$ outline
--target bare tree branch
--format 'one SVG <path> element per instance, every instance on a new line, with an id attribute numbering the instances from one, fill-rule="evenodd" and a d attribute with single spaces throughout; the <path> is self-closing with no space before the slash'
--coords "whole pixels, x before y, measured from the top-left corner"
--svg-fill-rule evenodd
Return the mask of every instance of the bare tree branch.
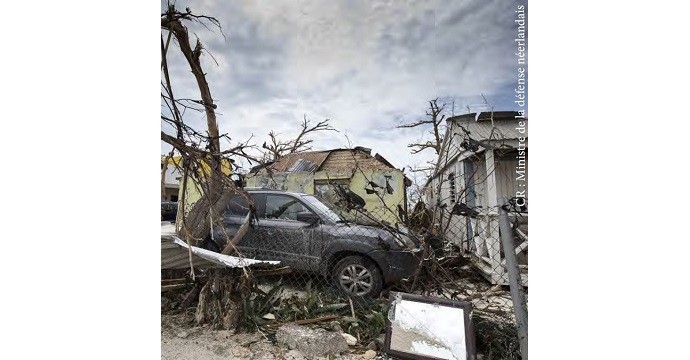
<path id="1" fill-rule="evenodd" d="M 288 140 L 279 140 L 278 138 L 279 134 L 272 130 L 268 133 L 270 142 L 264 142 L 262 148 L 267 150 L 265 157 L 267 161 L 275 161 L 284 155 L 301 151 L 307 151 L 312 149 L 310 145 L 314 141 L 311 139 L 305 139 L 305 137 L 319 131 L 338 131 L 329 124 L 329 119 L 318 122 L 315 126 L 310 126 L 311 121 L 307 119 L 305 114 L 304 119 L 301 125 L 301 130 L 294 139 Z"/>
<path id="2" fill-rule="evenodd" d="M 431 125 L 432 129 L 430 132 L 434 137 L 433 139 L 426 142 L 411 143 L 407 146 L 411 149 L 411 154 L 416 154 L 426 149 L 434 149 L 437 155 L 440 155 L 443 138 L 441 127 L 446 115 L 442 113 L 445 107 L 445 103 L 440 106 L 436 103 L 439 98 L 429 101 L 430 108 L 426 111 L 426 115 L 430 117 L 429 119 L 422 119 L 411 123 L 398 125 L 397 128 L 413 128 L 422 126 L 425 127 Z"/>

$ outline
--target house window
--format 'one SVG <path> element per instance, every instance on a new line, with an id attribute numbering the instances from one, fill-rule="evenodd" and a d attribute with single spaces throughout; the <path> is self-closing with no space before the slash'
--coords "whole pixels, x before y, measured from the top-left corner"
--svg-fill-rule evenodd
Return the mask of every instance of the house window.
<path id="1" fill-rule="evenodd" d="M 178 200 L 178 195 L 171 195 L 170 197 L 170 201 L 175 202 L 179 201 Z"/>
<path id="2" fill-rule="evenodd" d="M 322 200 L 329 203 L 337 206 L 341 199 L 336 191 L 336 186 L 341 186 L 345 189 L 349 189 L 349 179 L 331 179 L 329 180 L 326 179 L 322 180 L 314 180 L 314 194 Z"/>

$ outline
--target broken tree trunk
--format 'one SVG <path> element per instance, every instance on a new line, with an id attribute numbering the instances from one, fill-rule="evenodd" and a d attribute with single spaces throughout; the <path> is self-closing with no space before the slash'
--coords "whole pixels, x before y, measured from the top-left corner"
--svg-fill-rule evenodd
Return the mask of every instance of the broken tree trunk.
<path id="1" fill-rule="evenodd" d="M 227 207 L 231 199 L 236 194 L 235 189 L 225 188 L 220 197 L 213 202 L 210 195 L 205 194 L 194 204 L 189 212 L 185 217 L 184 224 L 180 230 L 180 235 L 189 242 L 193 242 L 193 246 L 199 246 L 210 233 L 212 225 L 208 215 L 210 211 L 216 214 L 222 214 Z"/>
<path id="2" fill-rule="evenodd" d="M 248 289 L 247 284 L 248 279 L 240 268 L 211 270 L 210 277 L 201 289 L 197 306 L 195 317 L 195 321 L 197 325 L 208 323 L 212 324 L 215 328 L 232 329 L 236 327 L 241 311 L 242 290 Z"/>
<path id="3" fill-rule="evenodd" d="M 207 128 L 209 140 L 208 146 L 208 150 L 211 154 L 209 161 L 211 170 L 209 175 L 209 194 L 214 203 L 219 196 L 222 190 L 222 178 L 220 148 L 220 136 L 215 111 L 215 107 L 208 82 L 207 81 L 201 65 L 200 58 L 203 48 L 198 38 L 194 49 L 191 48 L 189 36 L 187 29 L 178 18 L 172 17 L 164 17 L 161 21 L 161 26 L 171 32 L 177 39 L 181 50 L 191 69 L 197 83 L 207 119 Z"/>
<path id="4" fill-rule="evenodd" d="M 249 211 L 246 216 L 242 224 L 233 238 L 228 242 L 224 248 L 221 253 L 226 255 L 230 255 L 233 251 L 235 249 L 235 245 L 239 242 L 248 231 L 250 226 L 252 213 L 253 212 Z"/>
<path id="5" fill-rule="evenodd" d="M 208 162 L 210 170 L 205 176 L 206 184 L 206 192 L 204 198 L 196 204 L 190 213 L 190 217 L 185 220 L 188 229 L 182 230 L 191 236 L 188 240 L 203 239 L 210 229 L 210 225 L 207 220 L 209 211 L 221 198 L 223 191 L 223 174 L 221 169 L 220 138 L 213 100 L 210 89 L 201 65 L 200 58 L 203 48 L 198 38 L 194 49 L 192 49 L 187 28 L 181 23 L 180 18 L 189 17 L 190 13 L 184 14 L 175 10 L 174 5 L 170 5 L 167 11 L 161 19 L 161 27 L 174 35 L 178 42 L 180 49 L 188 63 L 195 78 L 200 92 L 201 101 L 204 106 L 207 122 L 208 143 L 207 148 L 209 155 L 197 160 Z M 167 62 L 163 61 L 163 71 L 167 73 Z M 163 58 L 167 55 L 163 46 Z M 186 149 L 178 148 L 181 153 Z M 166 141 L 174 146 L 172 142 Z M 176 121 L 181 122 L 181 118 Z"/>

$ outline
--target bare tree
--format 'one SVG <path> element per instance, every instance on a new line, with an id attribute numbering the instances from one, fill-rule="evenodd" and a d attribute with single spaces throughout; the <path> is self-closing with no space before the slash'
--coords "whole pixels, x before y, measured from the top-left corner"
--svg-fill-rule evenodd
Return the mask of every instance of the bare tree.
<path id="1" fill-rule="evenodd" d="M 219 21 L 212 17 L 193 14 L 189 8 L 183 12 L 176 9 L 173 4 L 169 4 L 167 10 L 161 15 L 162 87 L 162 102 L 167 106 L 168 114 L 161 113 L 162 121 L 172 126 L 176 131 L 174 136 L 161 131 L 161 140 L 169 144 L 181 155 L 186 182 L 187 176 L 191 176 L 201 186 L 202 196 L 182 219 L 181 236 L 191 242 L 203 241 L 211 231 L 211 218 L 220 219 L 218 215 L 227 205 L 232 195 L 239 194 L 245 197 L 252 207 L 251 199 L 246 192 L 237 188 L 232 180 L 222 172 L 222 165 L 228 156 L 233 155 L 242 156 L 250 160 L 255 160 L 244 151 L 251 146 L 249 140 L 239 143 L 227 150 L 221 150 L 221 139 L 231 140 L 227 134 L 220 134 L 216 118 L 216 107 L 200 60 L 204 49 L 198 37 L 192 49 L 187 27 L 182 22 L 197 22 L 208 28 L 208 23 L 221 29 Z M 169 74 L 167 58 L 171 41 L 174 38 L 196 81 L 201 99 L 179 99 L 175 97 Z M 203 132 L 193 128 L 185 123 L 183 116 L 187 109 L 203 112 L 206 117 L 206 128 Z M 228 245 L 222 252 L 226 254 L 232 251 L 232 245 L 237 243 L 249 225 L 248 219 L 232 240 L 228 239 Z M 183 200 L 181 212 L 185 213 Z"/>
<path id="2" fill-rule="evenodd" d="M 301 125 L 300 131 L 294 139 L 288 140 L 282 140 L 278 139 L 279 134 L 272 130 L 268 134 L 270 139 L 269 142 L 264 142 L 261 148 L 266 149 L 265 158 L 266 161 L 274 161 L 287 154 L 303 151 L 307 151 L 313 149 L 310 145 L 314 141 L 311 139 L 306 139 L 307 135 L 320 131 L 338 131 L 331 127 L 328 119 L 319 122 L 315 125 L 311 126 L 311 121 L 307 119 L 305 114 L 304 119 Z"/>
<path id="3" fill-rule="evenodd" d="M 438 156 L 441 152 L 441 148 L 444 136 L 442 133 L 441 125 L 446 115 L 442 114 L 446 104 L 439 105 L 437 104 L 438 98 L 435 99 L 428 102 L 430 106 L 426 113 L 429 118 L 416 121 L 412 123 L 399 125 L 397 128 L 404 128 L 427 127 L 431 125 L 432 129 L 428 132 L 434 136 L 433 139 L 423 142 L 408 144 L 412 154 L 416 154 L 428 148 L 434 149 L 434 150 Z"/>

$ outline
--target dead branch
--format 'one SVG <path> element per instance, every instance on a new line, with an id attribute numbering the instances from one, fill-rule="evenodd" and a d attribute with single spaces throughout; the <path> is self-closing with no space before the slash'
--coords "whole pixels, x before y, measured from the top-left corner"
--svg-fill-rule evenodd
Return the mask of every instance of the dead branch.
<path id="1" fill-rule="evenodd" d="M 430 132 L 434 137 L 433 139 L 428 141 L 408 144 L 412 154 L 416 154 L 428 148 L 434 149 L 437 155 L 440 155 L 443 138 L 442 130 L 440 128 L 446 115 L 442 113 L 444 110 L 446 104 L 438 105 L 437 102 L 438 98 L 435 99 L 428 102 L 430 106 L 426 113 L 426 115 L 430 117 L 429 119 L 422 119 L 411 123 L 398 125 L 397 128 L 412 128 L 431 125 L 432 129 Z"/>
<path id="2" fill-rule="evenodd" d="M 289 149 L 289 153 L 293 153 L 305 148 L 309 144 L 313 142 L 313 140 L 302 140 L 303 137 L 311 133 L 319 131 L 338 131 L 328 124 L 329 119 L 324 120 L 319 122 L 315 125 L 313 127 L 309 127 L 310 121 L 306 119 L 306 115 L 304 115 L 304 119 L 301 125 L 302 127 L 301 131 L 293 141 L 291 141 L 292 145 L 293 146 Z"/>
<path id="3" fill-rule="evenodd" d="M 319 131 L 339 131 L 329 125 L 329 119 L 323 120 L 310 127 L 311 121 L 307 119 L 305 115 L 299 132 L 294 139 L 288 140 L 282 140 L 278 139 L 279 134 L 272 130 L 268 133 L 270 143 L 266 142 L 263 143 L 262 148 L 267 150 L 267 161 L 274 161 L 287 154 L 303 151 L 307 151 L 313 149 L 309 145 L 313 143 L 313 139 L 306 139 L 306 136 Z"/>
<path id="4" fill-rule="evenodd" d="M 203 48 L 199 39 L 197 37 L 195 48 L 191 48 L 189 36 L 187 28 L 181 23 L 180 19 L 205 19 L 209 20 L 220 27 L 220 23 L 216 19 L 209 17 L 193 15 L 189 9 L 184 13 L 177 11 L 173 5 L 169 5 L 167 12 L 162 15 L 161 22 L 161 27 L 174 35 L 181 51 L 188 63 L 195 78 L 205 110 L 207 122 L 208 141 L 207 148 L 211 154 L 215 154 L 220 152 L 219 132 L 210 88 L 202 68 L 200 60 L 201 52 Z M 222 177 L 220 156 L 213 155 L 208 160 L 210 161 L 212 170 L 209 175 L 209 185 L 210 195 L 214 198 L 219 197 L 222 189 L 222 185 L 220 177 Z M 164 72 L 167 72 L 167 66 L 164 66 Z"/>
<path id="5" fill-rule="evenodd" d="M 334 315 L 330 315 L 332 316 L 326 316 L 317 318 L 300 320 L 295 321 L 291 322 L 278 323 L 274 324 L 270 324 L 267 326 L 272 327 L 279 327 L 286 324 L 291 324 L 304 325 L 321 322 L 335 320 L 339 319 L 343 316 Z"/>
<path id="6" fill-rule="evenodd" d="M 239 229 L 236 233 L 234 237 L 229 241 L 223 249 L 221 253 L 227 255 L 231 254 L 237 244 L 243 237 L 248 231 L 250 227 L 252 215 L 252 211 L 248 211 L 247 215 Z"/>

